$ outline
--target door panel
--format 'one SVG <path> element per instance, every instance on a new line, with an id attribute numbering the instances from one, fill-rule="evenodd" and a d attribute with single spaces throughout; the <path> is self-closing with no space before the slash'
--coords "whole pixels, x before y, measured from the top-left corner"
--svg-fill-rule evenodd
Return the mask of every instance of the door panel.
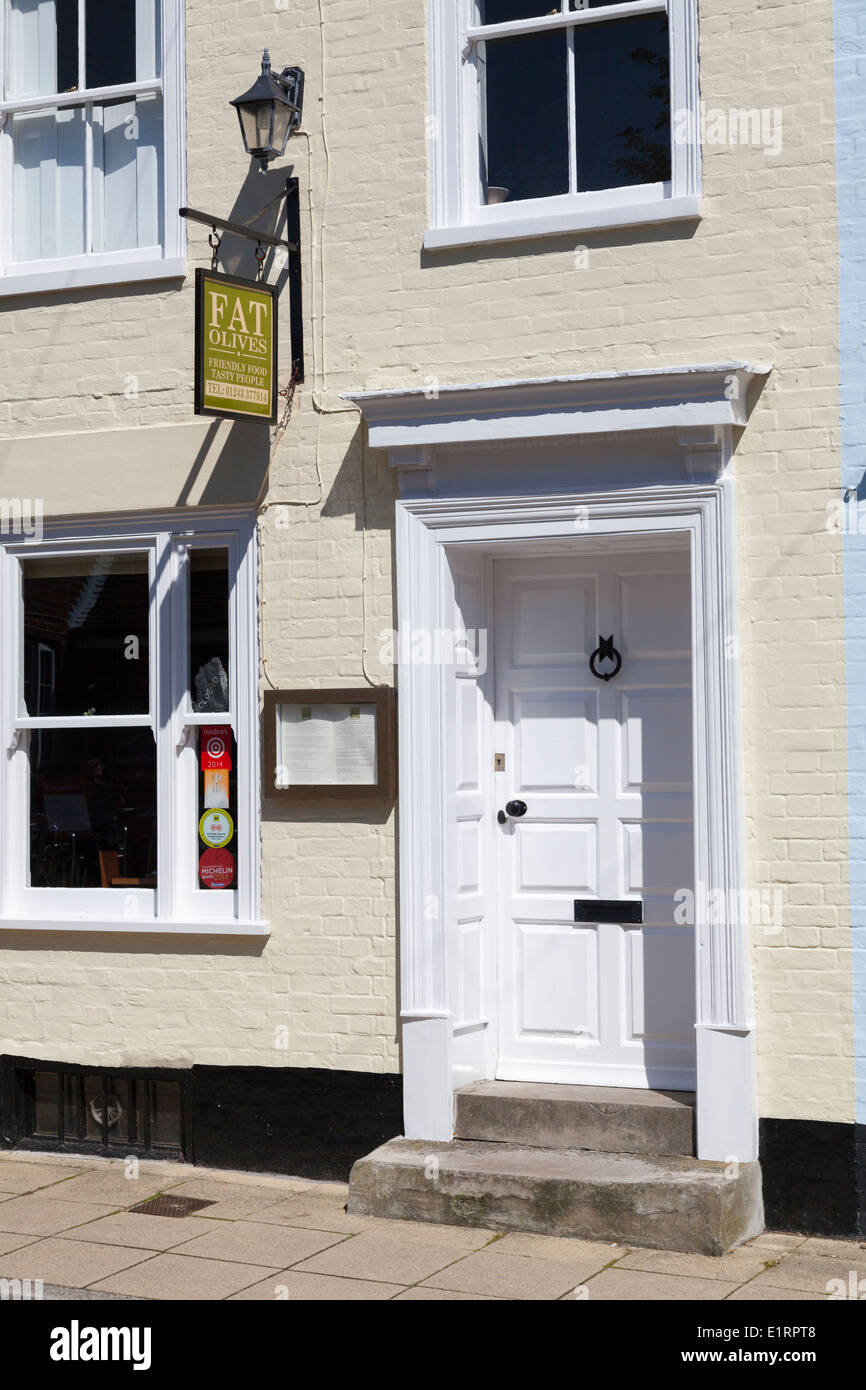
<path id="1" fill-rule="evenodd" d="M 495 744 L 506 757 L 505 771 L 494 773 L 498 808 L 514 798 L 526 802 L 527 815 L 496 826 L 498 889 L 499 1078 L 686 1088 L 694 1084 L 694 930 L 674 923 L 674 893 L 694 885 L 690 575 L 687 551 L 633 553 L 614 549 L 594 555 L 495 562 Z M 644 926 L 574 923 L 574 899 L 642 899 Z M 606 683 L 593 677 L 588 662 L 600 639 L 612 635 L 624 661 L 618 677 Z"/>

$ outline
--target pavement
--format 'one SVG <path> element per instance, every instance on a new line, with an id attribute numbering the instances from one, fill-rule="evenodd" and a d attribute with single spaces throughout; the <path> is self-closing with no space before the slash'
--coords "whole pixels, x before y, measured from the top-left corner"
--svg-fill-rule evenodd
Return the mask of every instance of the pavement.
<path id="1" fill-rule="evenodd" d="M 56 1300 L 467 1301 L 471 1300 L 710 1301 L 821 1301 L 866 1293 L 866 1244 L 768 1232 L 720 1259 L 580 1240 L 351 1216 L 346 1213 L 347 1185 L 201 1168 L 168 1162 L 144 1162 L 7 1151 L 0 1155 L 0 1299 L 33 1296 Z M 168 1215 L 130 1210 L 163 1194 L 200 1203 L 189 1215 Z M 41 1280 L 41 1286 L 7 1282 Z"/>

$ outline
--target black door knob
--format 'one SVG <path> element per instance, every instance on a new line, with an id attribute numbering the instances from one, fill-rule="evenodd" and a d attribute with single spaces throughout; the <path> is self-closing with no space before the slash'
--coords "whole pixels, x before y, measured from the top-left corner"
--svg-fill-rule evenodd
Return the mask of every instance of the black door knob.
<path id="1" fill-rule="evenodd" d="M 520 800 L 512 800 L 507 803 L 506 808 L 507 815 L 514 818 L 521 818 L 527 814 L 528 808 L 526 803 Z"/>

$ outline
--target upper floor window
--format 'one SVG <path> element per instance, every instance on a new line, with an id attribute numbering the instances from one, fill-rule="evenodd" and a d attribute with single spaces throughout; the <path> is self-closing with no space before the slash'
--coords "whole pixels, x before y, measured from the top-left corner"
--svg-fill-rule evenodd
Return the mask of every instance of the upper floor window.
<path id="1" fill-rule="evenodd" d="M 183 273 L 181 233 L 176 211 L 181 199 L 181 0 L 3 0 L 0 160 L 0 291 L 46 288 Z"/>
<path id="2" fill-rule="evenodd" d="M 445 0 L 434 11 L 433 109 L 429 123 L 432 174 L 432 225 L 425 242 L 432 247 L 699 215 L 699 174 L 696 0 L 556 0 Z"/>

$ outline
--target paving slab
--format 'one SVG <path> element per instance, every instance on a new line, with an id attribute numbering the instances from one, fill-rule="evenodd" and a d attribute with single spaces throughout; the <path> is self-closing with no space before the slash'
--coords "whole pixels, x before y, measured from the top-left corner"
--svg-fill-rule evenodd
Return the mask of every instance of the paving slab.
<path id="1" fill-rule="evenodd" d="M 784 1259 L 777 1265 L 760 1274 L 754 1282 L 769 1287 L 793 1289 L 808 1292 L 827 1294 L 835 1291 L 827 1285 L 832 1281 L 841 1279 L 847 1288 L 853 1273 L 857 1282 L 866 1280 L 866 1252 L 861 1251 L 858 1259 L 832 1258 L 821 1255 L 804 1255 L 798 1250 Z M 862 1291 L 866 1293 L 866 1281 Z"/>
<path id="2" fill-rule="evenodd" d="M 131 1207 L 163 1190 L 164 1179 L 152 1176 L 126 1177 L 121 1170 L 106 1172 L 93 1171 L 79 1175 L 41 1190 L 40 1195 L 48 1199 L 60 1201 L 73 1201 L 106 1205 L 116 1208 Z"/>
<path id="3" fill-rule="evenodd" d="M 714 1257 L 668 1251 L 637 1250 L 628 1254 L 618 1263 L 617 1268 L 725 1280 L 742 1283 L 765 1270 L 770 1259 L 779 1258 L 766 1251 L 757 1251 L 746 1248 L 733 1251 L 726 1256 Z"/>
<path id="4" fill-rule="evenodd" d="M 756 1286 L 754 1280 L 735 1290 L 726 1301 L 827 1301 L 827 1295 L 764 1285 Z"/>
<path id="5" fill-rule="evenodd" d="M 295 1270 L 287 1270 L 232 1296 L 229 1301 L 382 1301 L 391 1299 L 400 1291 L 397 1285 L 366 1280 L 299 1273 Z"/>
<path id="6" fill-rule="evenodd" d="M 425 1285 L 460 1292 L 487 1294 L 494 1297 L 527 1300 L 548 1300 L 560 1298 L 604 1268 L 607 1259 L 604 1254 L 578 1256 L 570 1260 L 563 1257 L 549 1259 L 495 1252 L 486 1249 L 468 1256 L 424 1280 Z"/>
<path id="7" fill-rule="evenodd" d="M 279 1270 L 207 1259 L 199 1259 L 170 1253 L 156 1255 L 135 1266 L 92 1285 L 97 1290 L 165 1301 L 187 1300 L 198 1301 L 223 1300 L 251 1285 L 274 1277 Z"/>
<path id="8" fill-rule="evenodd" d="M 20 1249 L 35 1241 L 37 1237 L 30 1235 L 0 1232 L 0 1257 L 11 1251 Z"/>
<path id="9" fill-rule="evenodd" d="M 83 1230 L 87 1241 L 153 1251 L 161 1251 L 184 1244 L 208 1231 L 222 1229 L 221 1223 L 200 1217 L 169 1218 L 122 1211 L 88 1223 L 85 1228 L 76 1228 L 60 1238 L 79 1238 Z"/>
<path id="10" fill-rule="evenodd" d="M 630 1253 L 628 1247 L 599 1242 L 590 1242 L 577 1239 L 540 1236 L 522 1233 L 513 1233 L 491 1241 L 485 1248 L 485 1253 L 506 1254 L 557 1260 L 573 1261 L 585 1259 L 591 1262 L 600 1261 L 599 1269 L 612 1261 L 618 1260 Z"/>
<path id="11" fill-rule="evenodd" d="M 348 1214 L 344 1209 L 345 1203 L 336 1198 L 319 1200 L 299 1194 L 250 1214 L 249 1220 L 256 1223 L 273 1224 L 327 1231 L 350 1236 L 383 1224 L 375 1218 Z"/>
<path id="12" fill-rule="evenodd" d="M 72 1178 L 81 1172 L 80 1167 L 64 1166 L 27 1162 L 17 1162 L 6 1159 L 0 1159 L 0 1193 L 29 1193 Z"/>
<path id="13" fill-rule="evenodd" d="M 465 1293 L 419 1285 L 397 1294 L 393 1301 L 503 1301 L 489 1295 Z"/>
<path id="14" fill-rule="evenodd" d="M 677 1275 L 622 1269 L 618 1266 L 604 1271 L 588 1281 L 589 1301 L 692 1301 L 723 1300 L 738 1287 L 734 1282 L 701 1278 L 688 1278 Z"/>
<path id="15" fill-rule="evenodd" d="M 855 1241 L 848 1241 L 815 1237 L 808 1237 L 798 1248 L 798 1254 L 805 1255 L 817 1255 L 847 1259 L 852 1259 L 861 1264 L 866 1258 L 866 1243 Z"/>
<path id="16" fill-rule="evenodd" d="M 127 1295 L 112 1294 L 85 1289 L 80 1289 L 54 1285 L 45 1285 L 43 1289 L 43 1301 L 138 1301 Z"/>
<path id="17" fill-rule="evenodd" d="M 18 1233 L 38 1235 L 50 1235 L 76 1227 L 111 1213 L 115 1208 L 110 1205 L 57 1201 L 38 1194 L 12 1198 L 0 1206 L 0 1230 L 9 1233 Z"/>
<path id="18" fill-rule="evenodd" d="M 370 1231 L 352 1237 L 297 1266 L 298 1271 L 353 1278 L 363 1278 L 405 1286 L 422 1281 L 459 1257 L 461 1252 L 445 1242 L 424 1242 L 390 1232 Z"/>
<path id="19" fill-rule="evenodd" d="M 790 1252 L 803 1245 L 807 1238 L 805 1235 L 799 1234 L 765 1232 L 746 1243 L 742 1248 L 768 1250 L 773 1252 L 777 1255 Z"/>
<path id="20" fill-rule="evenodd" d="M 221 1228 L 202 1235 L 175 1250 L 178 1254 L 272 1267 L 279 1269 L 291 1266 L 343 1241 L 344 1237 L 337 1234 L 241 1221 L 221 1224 Z"/>
<path id="21" fill-rule="evenodd" d="M 164 1189 L 172 1194 L 204 1200 L 215 1204 L 207 1209 L 207 1217 L 228 1220 L 241 1219 L 263 1209 L 276 1205 L 285 1199 L 285 1193 L 273 1187 L 269 1187 L 223 1182 L 210 1179 L 191 1179 Z"/>
<path id="22" fill-rule="evenodd" d="M 150 1257 L 149 1252 L 89 1243 L 83 1241 L 51 1238 L 33 1243 L 22 1249 L 0 1256 L 0 1275 L 6 1278 L 29 1279 L 42 1279 L 45 1283 L 84 1287 Z"/>

